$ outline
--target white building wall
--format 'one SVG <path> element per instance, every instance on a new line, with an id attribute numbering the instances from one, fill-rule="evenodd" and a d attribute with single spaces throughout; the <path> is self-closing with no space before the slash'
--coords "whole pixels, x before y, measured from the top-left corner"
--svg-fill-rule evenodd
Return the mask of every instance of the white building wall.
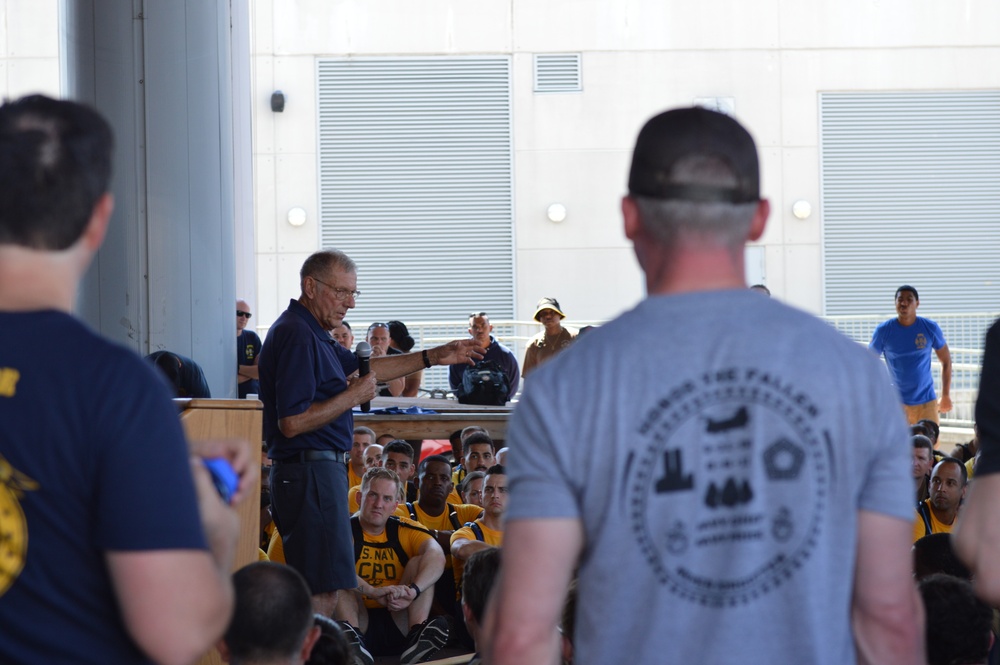
<path id="1" fill-rule="evenodd" d="M 822 307 L 822 258 L 817 96 L 820 91 L 1000 88 L 1000 4 L 988 0 L 967 0 L 961 3 L 933 0 L 703 0 L 369 0 L 252 0 L 254 89 L 253 105 L 259 323 L 266 326 L 297 293 L 297 272 L 304 258 L 318 247 L 316 57 L 503 54 L 512 55 L 517 315 L 527 320 L 539 296 L 556 296 L 572 319 L 610 318 L 643 297 L 640 274 L 621 230 L 619 199 L 624 192 L 632 142 L 643 121 L 655 112 L 702 98 L 733 98 L 735 115 L 749 127 L 761 149 L 763 194 L 772 200 L 772 218 L 764 238 L 766 282 L 775 296 L 819 314 Z M 549 52 L 582 52 L 583 93 L 539 95 L 532 91 L 532 54 Z M 565 204 L 569 215 L 560 225 L 548 221 L 544 211 L 553 202 Z M 792 203 L 801 199 L 812 203 L 812 217 L 802 222 L 791 215 Z M 295 229 L 285 219 L 292 206 L 307 210 L 307 223 Z M 268 99 L 279 88 L 287 98 L 285 113 L 271 113 Z"/>
<path id="2" fill-rule="evenodd" d="M 13 99 L 31 93 L 41 93 L 58 97 L 60 90 L 59 43 L 59 0 L 0 0 L 0 98 Z"/>

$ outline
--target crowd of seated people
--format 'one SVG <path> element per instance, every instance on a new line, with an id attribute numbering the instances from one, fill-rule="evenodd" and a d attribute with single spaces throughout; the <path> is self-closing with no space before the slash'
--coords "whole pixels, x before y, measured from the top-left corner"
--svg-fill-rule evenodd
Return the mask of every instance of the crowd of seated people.
<path id="1" fill-rule="evenodd" d="M 448 644 L 459 652 L 474 650 L 474 633 L 467 628 L 461 593 L 464 570 L 472 555 L 501 547 L 503 536 L 503 514 L 507 496 L 506 469 L 495 463 L 496 443 L 482 427 L 469 427 L 456 433 L 458 458 L 430 454 L 418 463 L 411 445 L 386 433 L 384 440 L 368 427 L 357 426 L 347 468 L 352 481 L 348 499 L 352 516 L 358 589 L 340 600 L 334 617 L 351 646 L 353 662 L 368 663 L 375 657 L 399 656 L 402 663 L 423 662 Z M 274 564 L 285 564 L 281 535 L 270 520 L 266 486 L 261 499 L 261 559 Z"/>
<path id="2" fill-rule="evenodd" d="M 416 463 L 411 445 L 388 435 L 384 447 L 376 443 L 376 433 L 365 427 L 357 427 L 349 467 L 361 478 L 352 486 L 350 499 L 359 542 L 355 549 L 359 586 L 338 610 L 336 628 L 351 646 L 351 662 L 370 662 L 368 656 L 400 656 L 403 663 L 421 662 L 448 646 L 455 653 L 474 653 L 486 598 L 500 564 L 507 488 L 505 468 L 497 463 L 497 446 L 485 430 L 475 426 L 454 433 L 452 458 L 433 454 Z M 950 534 L 971 481 L 963 458 L 940 451 L 937 429 L 919 424 L 912 434 L 915 490 L 913 575 L 925 604 L 928 663 L 998 663 L 1000 651 L 995 645 L 1000 629 L 1000 611 L 990 609 L 971 592 L 969 571 L 953 554 Z M 266 492 L 262 498 L 262 541 L 272 562 L 281 562 L 281 539 L 267 519 Z M 571 592 L 561 628 L 562 662 L 572 662 L 573 596 Z M 962 453 L 948 445 L 946 452 Z M 477 653 L 470 662 L 479 663 Z"/>

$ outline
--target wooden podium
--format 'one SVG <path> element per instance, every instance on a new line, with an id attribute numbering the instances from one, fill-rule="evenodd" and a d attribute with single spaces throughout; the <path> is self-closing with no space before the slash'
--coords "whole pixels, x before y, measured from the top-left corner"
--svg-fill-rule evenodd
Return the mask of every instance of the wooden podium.
<path id="1" fill-rule="evenodd" d="M 254 400 L 207 399 L 175 399 L 186 436 L 192 441 L 215 439 L 243 439 L 250 448 L 254 459 L 261 458 L 262 424 L 262 402 Z M 258 483 L 237 507 L 240 518 L 240 532 L 234 566 L 234 570 L 258 560 L 260 524 L 260 484 Z M 199 661 L 200 665 L 221 665 L 222 661 L 217 651 L 213 649 Z"/>

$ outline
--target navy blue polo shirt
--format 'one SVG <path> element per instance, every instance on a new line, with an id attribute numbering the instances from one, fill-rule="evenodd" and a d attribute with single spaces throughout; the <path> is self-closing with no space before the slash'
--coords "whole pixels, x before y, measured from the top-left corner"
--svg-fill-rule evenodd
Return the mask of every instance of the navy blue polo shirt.
<path id="1" fill-rule="evenodd" d="M 305 412 L 312 403 L 329 399 L 347 389 L 346 377 L 358 369 L 357 357 L 330 337 L 311 313 L 298 300 L 291 300 L 288 309 L 281 314 L 269 330 L 263 345 L 258 363 L 260 380 L 260 398 L 263 403 L 263 417 L 264 435 L 270 459 L 282 459 L 303 450 L 349 451 L 353 440 L 353 417 L 350 409 L 324 427 L 290 438 L 284 437 L 278 427 L 278 420 Z"/>

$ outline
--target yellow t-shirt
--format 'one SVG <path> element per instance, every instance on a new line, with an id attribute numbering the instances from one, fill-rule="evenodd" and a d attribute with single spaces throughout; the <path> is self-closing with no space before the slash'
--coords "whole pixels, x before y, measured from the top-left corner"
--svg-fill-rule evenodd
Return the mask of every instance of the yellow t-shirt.
<path id="1" fill-rule="evenodd" d="M 266 551 L 271 537 L 276 530 L 276 525 L 272 519 L 264 528 L 261 537 L 260 548 Z"/>
<path id="2" fill-rule="evenodd" d="M 400 559 L 396 551 L 388 542 L 388 531 L 391 527 L 387 524 L 385 529 L 378 537 L 362 532 L 364 544 L 356 561 L 356 571 L 358 576 L 374 587 L 390 586 L 399 584 L 403 576 L 405 565 Z M 398 541 L 403 552 L 409 557 L 417 556 L 424 542 L 432 538 L 431 534 L 419 524 L 407 518 L 399 518 Z M 369 608 L 380 608 L 379 602 L 365 597 L 365 606 Z"/>
<path id="3" fill-rule="evenodd" d="M 483 542 L 494 547 L 501 547 L 503 540 L 503 530 L 494 530 L 486 526 L 481 519 L 476 519 L 475 522 L 480 528 L 483 534 Z M 454 559 L 453 573 L 455 580 L 457 599 L 461 599 L 461 584 L 464 567 L 464 561 L 458 559 Z M 470 526 L 463 526 L 462 528 L 455 531 L 450 539 L 453 545 L 458 539 L 478 540 L 474 531 Z"/>
<path id="4" fill-rule="evenodd" d="M 454 510 L 459 528 L 466 523 L 476 519 L 482 514 L 482 508 L 469 504 L 446 504 L 445 510 L 438 516 L 431 516 L 425 513 L 418 502 L 414 502 L 413 506 L 419 523 L 431 530 L 447 531 L 456 530 L 455 526 L 452 522 L 450 516 L 451 511 Z M 452 567 L 452 560 L 450 551 L 446 551 L 446 570 Z M 406 512 L 406 517 L 412 517 L 405 504 L 400 504 L 397 513 L 400 507 Z"/>
<path id="5" fill-rule="evenodd" d="M 929 498 L 922 503 L 927 506 L 929 515 L 932 529 L 931 533 L 951 533 L 954 524 L 946 524 L 938 520 L 934 512 L 930 507 Z M 925 523 L 923 518 L 918 511 L 913 530 L 913 542 L 927 535 Z"/>
<path id="6" fill-rule="evenodd" d="M 280 533 L 274 528 L 267 550 L 267 556 L 270 561 L 283 564 L 286 563 L 283 551 L 283 542 Z"/>
<path id="7" fill-rule="evenodd" d="M 450 513 L 454 509 L 459 529 L 465 524 L 478 518 L 483 512 L 481 507 L 470 504 L 446 504 L 445 510 L 438 516 L 430 516 L 422 509 L 419 502 L 412 503 L 417 517 L 417 521 L 429 529 L 436 530 L 455 530 L 456 526 L 451 522 Z M 405 504 L 400 505 L 406 509 Z"/>
<path id="8" fill-rule="evenodd" d="M 348 474 L 348 481 L 349 487 L 360 486 L 363 479 L 357 475 L 354 471 L 350 463 L 349 462 L 347 466 Z"/>

